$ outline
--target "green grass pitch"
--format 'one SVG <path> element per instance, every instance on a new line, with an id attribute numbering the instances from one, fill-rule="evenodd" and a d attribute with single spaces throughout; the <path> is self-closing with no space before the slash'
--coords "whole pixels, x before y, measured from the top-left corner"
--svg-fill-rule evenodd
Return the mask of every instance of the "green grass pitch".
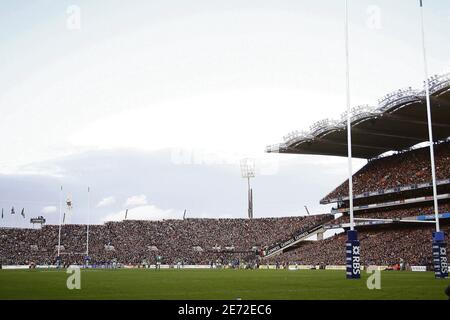
<path id="1" fill-rule="evenodd" d="M 367 276 L 364 272 L 361 280 L 346 280 L 344 271 L 314 270 L 219 270 L 215 269 L 197 270 L 182 270 L 170 269 L 157 271 L 153 269 L 89 270 L 81 270 L 81 290 L 67 290 L 66 281 L 69 275 L 63 270 L 0 270 L 0 299 L 228 299 L 327 299 L 446 299 L 445 288 L 450 284 L 450 280 L 436 280 L 431 272 L 399 272 L 387 271 L 381 272 L 381 290 L 369 290 L 366 285 Z"/>

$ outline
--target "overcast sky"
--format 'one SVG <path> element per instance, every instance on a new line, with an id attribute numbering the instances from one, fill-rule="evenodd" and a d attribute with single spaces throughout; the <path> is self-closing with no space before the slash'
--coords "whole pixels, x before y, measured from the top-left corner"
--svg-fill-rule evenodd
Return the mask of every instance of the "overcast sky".
<path id="1" fill-rule="evenodd" d="M 329 212 L 329 207 L 319 206 L 319 200 L 346 178 L 346 158 L 265 154 L 265 146 L 282 141 L 282 137 L 291 131 L 308 129 L 311 124 L 326 117 L 337 118 L 345 110 L 344 27 L 344 1 L 329 0 L 263 1 L 128 1 L 5 1 L 0 1 L 0 203 L 6 213 L 1 225 L 28 226 L 28 217 L 44 215 L 50 223 L 58 222 L 59 190 L 63 184 L 63 197 L 72 196 L 74 205 L 69 221 L 87 223 L 87 186 L 91 187 L 91 223 L 122 219 L 128 207 L 130 219 L 180 218 L 186 208 L 188 217 L 246 217 L 246 184 L 240 175 L 239 160 L 245 157 L 257 158 L 257 177 L 253 180 L 255 217 L 305 215 L 304 204 L 314 213 Z M 409 86 L 420 88 L 423 78 L 418 0 L 350 0 L 351 82 L 352 105 L 367 104 L 376 105 L 378 99 L 390 91 Z M 430 74 L 450 72 L 450 2 L 424 1 Z M 354 160 L 355 171 L 364 164 L 365 160 Z M 18 214 L 25 207 L 27 220 Z M 17 215 L 9 215 L 13 205 Z"/>

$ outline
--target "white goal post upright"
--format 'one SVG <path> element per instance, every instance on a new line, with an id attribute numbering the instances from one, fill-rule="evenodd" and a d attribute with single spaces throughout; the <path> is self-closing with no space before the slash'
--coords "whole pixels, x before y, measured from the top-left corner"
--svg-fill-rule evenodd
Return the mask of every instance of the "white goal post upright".
<path id="1" fill-rule="evenodd" d="M 439 219 L 439 214 L 437 194 L 437 189 L 435 167 L 434 149 L 432 127 L 431 108 L 429 87 L 428 78 L 427 53 L 426 54 L 425 35 L 424 20 L 423 9 L 423 5 L 422 0 L 420 0 L 421 26 L 422 43 L 423 55 L 425 86 L 426 105 L 427 113 L 428 130 L 429 138 L 430 157 L 431 165 L 432 181 L 433 193 L 434 209 L 436 224 L 436 232 L 440 232 Z"/>
<path id="2" fill-rule="evenodd" d="M 444 232 L 440 232 L 439 217 L 439 211 L 437 195 L 436 177 L 435 168 L 434 148 L 432 128 L 431 105 L 430 98 L 430 94 L 428 76 L 428 72 L 427 57 L 425 35 L 424 19 L 423 0 L 419 0 L 420 5 L 421 30 L 423 55 L 424 75 L 425 80 L 424 84 L 425 88 L 426 103 L 429 140 L 430 157 L 430 161 L 432 177 L 433 197 L 436 232 L 433 233 L 433 243 L 432 247 L 433 251 L 433 261 L 435 274 L 435 278 L 440 279 L 448 277 L 448 262 L 446 250 L 446 246 Z"/>
<path id="3" fill-rule="evenodd" d="M 350 89 L 350 82 L 349 59 L 349 47 L 348 8 L 348 0 L 345 0 L 345 38 L 346 74 L 346 93 L 347 115 L 347 136 L 348 158 L 348 168 L 349 198 L 350 224 L 350 229 L 354 231 L 353 206 L 353 197 L 352 168 L 352 151 L 351 128 L 351 112 Z"/>
<path id="4" fill-rule="evenodd" d="M 360 264 L 360 244 L 358 240 L 357 232 L 354 228 L 353 196 L 352 169 L 352 152 L 351 129 L 351 116 L 350 83 L 349 45 L 349 35 L 348 12 L 348 0 L 345 0 L 345 56 L 346 78 L 346 93 L 347 115 L 347 136 L 348 158 L 348 168 L 349 200 L 350 224 L 350 230 L 347 231 L 346 252 L 346 279 L 360 279 L 361 275 Z"/>

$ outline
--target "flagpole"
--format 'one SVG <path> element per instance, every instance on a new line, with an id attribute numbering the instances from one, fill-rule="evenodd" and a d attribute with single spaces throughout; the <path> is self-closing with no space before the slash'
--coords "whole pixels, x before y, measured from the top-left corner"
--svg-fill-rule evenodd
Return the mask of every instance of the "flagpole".
<path id="1" fill-rule="evenodd" d="M 10 213 L 11 215 L 16 213 L 14 211 L 14 206 L 11 207 L 11 212 Z M 15 221 L 10 221 L 12 222 L 12 226 L 14 227 L 14 223 L 13 222 Z M 15 219 L 14 217 L 13 219 Z"/>
<path id="2" fill-rule="evenodd" d="M 431 167 L 433 190 L 433 196 L 434 208 L 436 227 L 436 232 L 440 232 L 439 219 L 439 214 L 437 194 L 436 179 L 435 166 L 434 149 L 432 129 L 431 108 L 429 87 L 428 78 L 428 74 L 427 57 L 425 41 L 425 33 L 424 22 L 423 5 L 422 0 L 420 0 L 421 22 L 422 45 L 423 49 L 424 74 L 425 80 L 425 89 L 426 97 L 427 115 L 428 125 L 429 143 L 430 153 Z"/>
<path id="3" fill-rule="evenodd" d="M 353 194 L 352 171 L 352 151 L 351 128 L 351 113 L 350 90 L 350 83 L 349 60 L 349 38 L 348 15 L 348 0 L 345 0 L 345 45 L 346 67 L 346 92 L 347 114 L 347 134 L 348 156 L 348 171 L 349 193 L 349 200 L 350 222 L 350 229 L 354 231 L 354 223 L 353 200 Z"/>
<path id="4" fill-rule="evenodd" d="M 61 237 L 61 225 L 62 207 L 62 192 L 63 188 L 61 185 L 60 191 L 59 208 L 59 224 L 58 239 L 58 243 L 57 254 L 59 260 L 60 255 Z"/>

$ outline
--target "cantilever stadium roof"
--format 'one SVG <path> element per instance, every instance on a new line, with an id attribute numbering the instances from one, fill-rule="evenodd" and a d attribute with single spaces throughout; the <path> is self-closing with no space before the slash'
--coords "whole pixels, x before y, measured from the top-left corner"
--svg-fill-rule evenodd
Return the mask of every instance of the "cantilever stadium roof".
<path id="1" fill-rule="evenodd" d="M 377 107 L 359 106 L 352 109 L 352 157 L 370 159 L 389 151 L 398 151 L 407 149 L 417 144 L 428 140 L 427 120 L 425 90 L 415 90 L 410 88 L 403 90 L 399 90 L 387 95 L 380 100 Z M 341 120 L 334 120 L 326 119 L 313 124 L 307 132 L 293 132 L 286 136 L 283 143 L 267 147 L 265 152 L 272 152 L 296 154 L 307 154 L 341 156 L 347 156 L 347 131 L 346 127 L 347 113 L 343 113 Z M 430 77 L 429 82 L 433 130 L 433 139 L 437 141 L 447 139 L 450 135 L 450 74 Z"/>

